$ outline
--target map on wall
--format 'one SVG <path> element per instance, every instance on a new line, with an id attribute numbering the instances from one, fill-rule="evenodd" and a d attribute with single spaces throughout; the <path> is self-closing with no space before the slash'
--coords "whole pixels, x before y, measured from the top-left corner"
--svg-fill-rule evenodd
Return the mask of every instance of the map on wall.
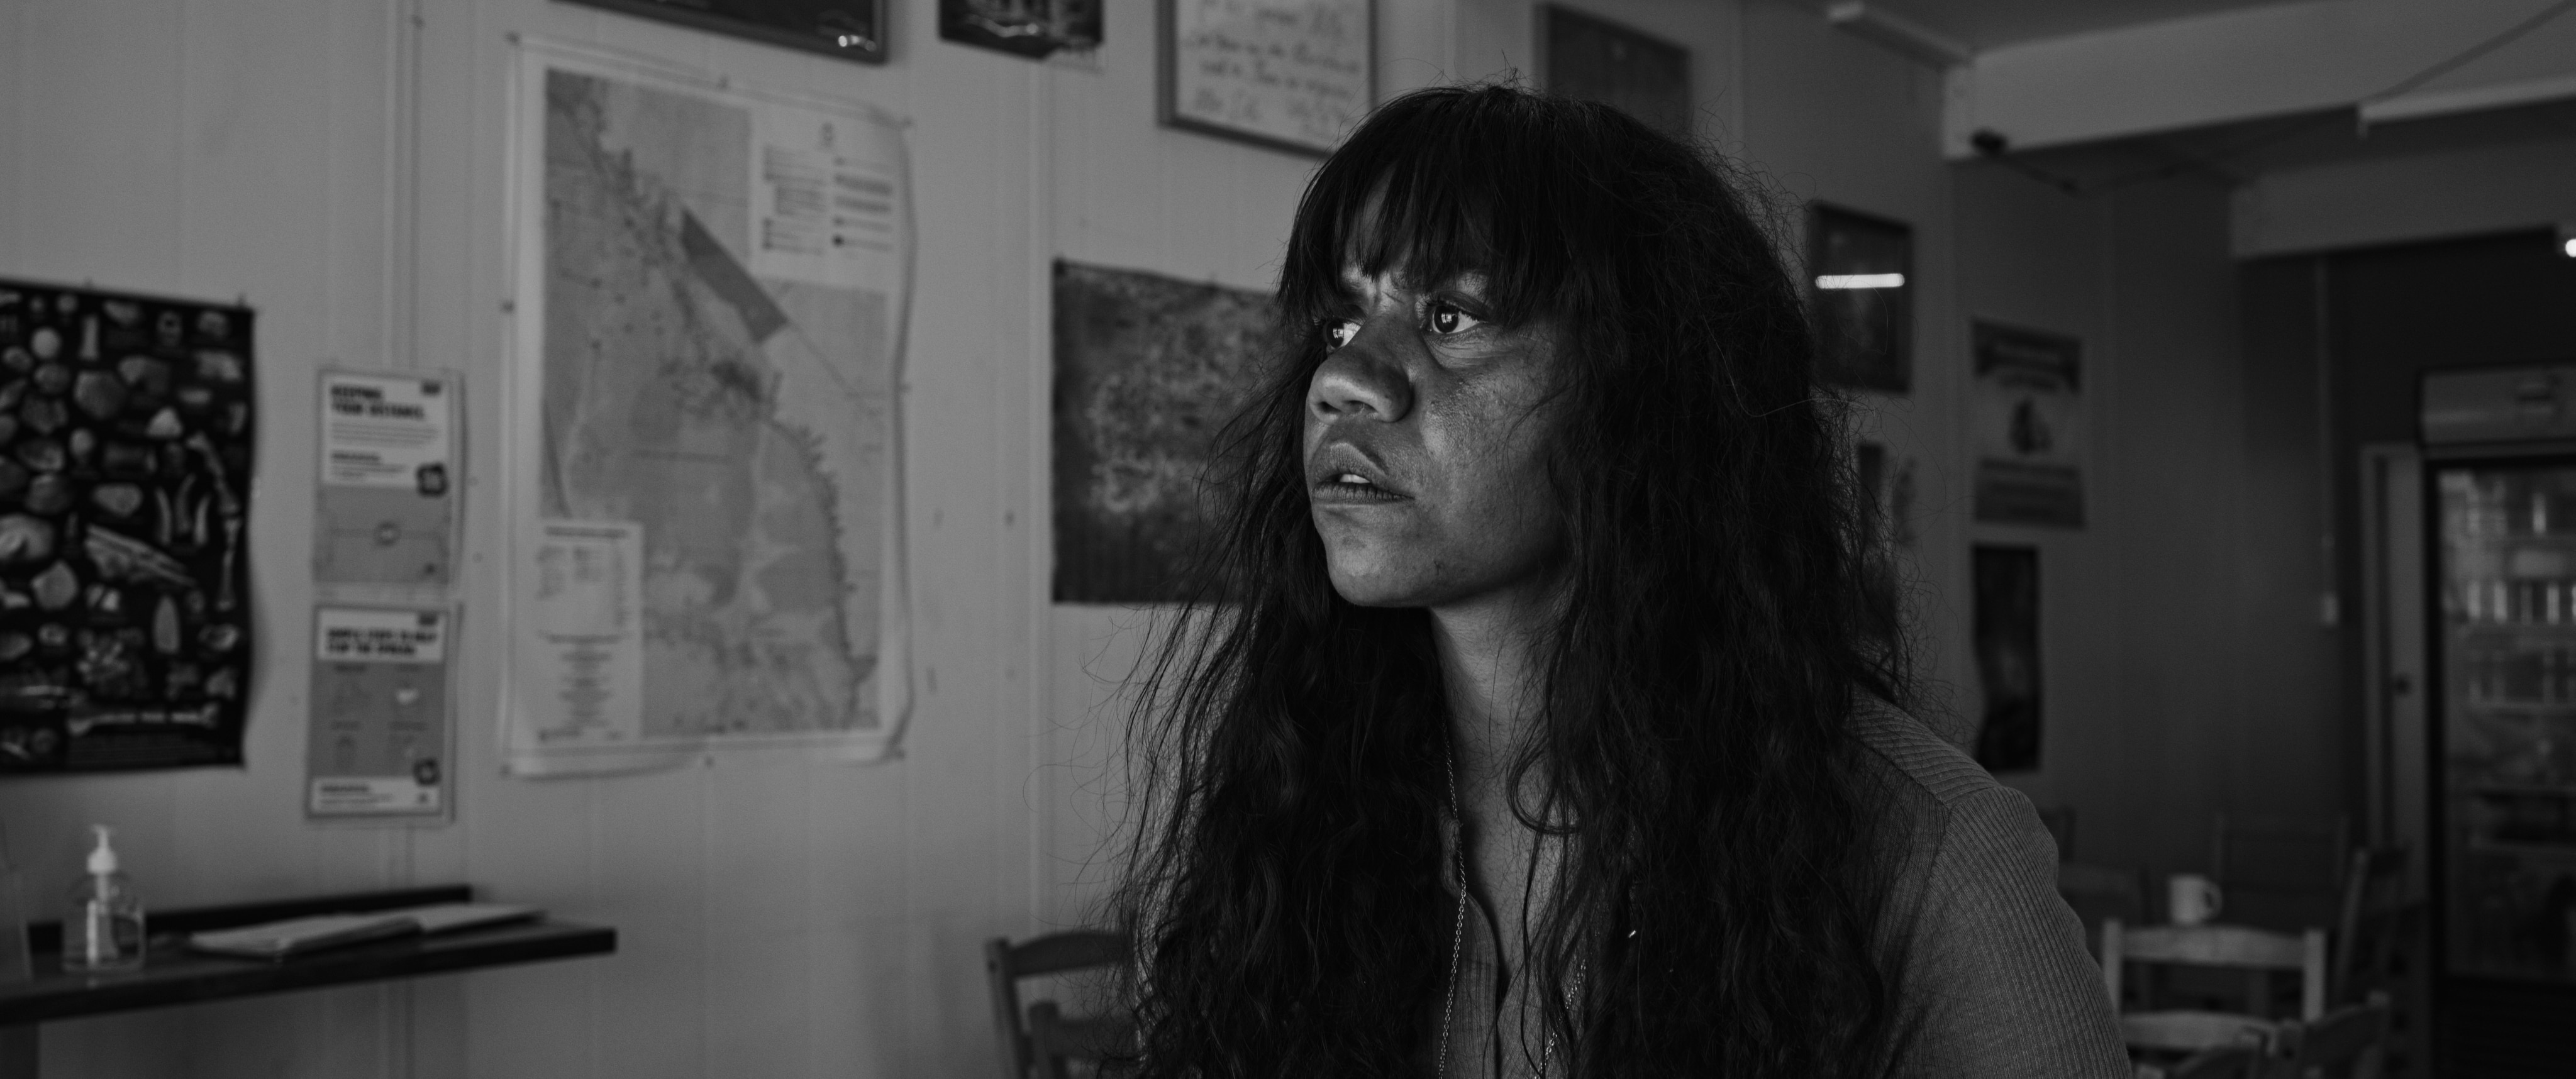
<path id="1" fill-rule="evenodd" d="M 906 703 L 895 394 L 911 239 L 907 173 L 899 120 L 860 105 L 792 97 L 620 56 L 532 43 L 526 47 L 518 110 L 518 356 L 509 377 L 505 456 L 514 533 L 508 587 L 512 641 L 504 736 L 509 766 L 520 774 L 615 770 L 679 763 L 711 749 L 772 748 L 867 760 L 887 752 Z"/>
<path id="2" fill-rule="evenodd" d="M 1214 526 L 1207 473 L 1221 428 L 1255 391 L 1272 336 L 1275 310 L 1267 295 L 1155 275 L 1058 261 L 1054 271 L 1053 481 L 1055 566 L 1051 598 L 1059 604 L 1169 603 L 1187 599 L 1187 563 Z"/>

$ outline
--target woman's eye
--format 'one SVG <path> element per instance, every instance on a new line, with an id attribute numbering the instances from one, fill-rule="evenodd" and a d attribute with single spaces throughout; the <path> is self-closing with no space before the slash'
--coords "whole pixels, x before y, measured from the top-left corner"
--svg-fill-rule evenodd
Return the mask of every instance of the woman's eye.
<path id="1" fill-rule="evenodd" d="M 1453 304 L 1446 302 L 1435 302 L 1429 310 L 1427 322 L 1432 332 L 1439 335 L 1450 335 L 1462 332 L 1481 324 L 1479 319 Z"/>
<path id="2" fill-rule="evenodd" d="M 1331 320 L 1324 325 L 1324 333 L 1328 351 L 1338 349 L 1350 343 L 1357 335 L 1360 328 L 1358 322 L 1351 320 Z"/>

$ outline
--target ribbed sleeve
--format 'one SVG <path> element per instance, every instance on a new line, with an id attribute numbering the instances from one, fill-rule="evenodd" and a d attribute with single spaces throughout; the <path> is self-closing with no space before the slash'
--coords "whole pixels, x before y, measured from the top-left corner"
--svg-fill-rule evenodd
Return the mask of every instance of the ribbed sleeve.
<path id="1" fill-rule="evenodd" d="M 2133 1074 L 2098 967 L 2084 949 L 2081 924 L 2056 891 L 2054 842 L 2023 795 L 1999 784 L 1964 754 L 1909 717 L 1884 710 L 1860 717 L 1861 740 L 1891 767 L 1894 850 L 1904 865 L 1891 891 L 1883 937 L 1900 970 L 1898 1076 L 1940 1079 L 1975 1077 L 2125 1077 Z"/>

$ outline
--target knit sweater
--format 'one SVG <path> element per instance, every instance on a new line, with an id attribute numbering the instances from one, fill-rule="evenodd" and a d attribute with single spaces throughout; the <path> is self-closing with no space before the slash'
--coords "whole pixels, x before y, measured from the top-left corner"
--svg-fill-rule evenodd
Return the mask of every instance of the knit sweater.
<path id="1" fill-rule="evenodd" d="M 1883 856 L 1896 863 L 1878 935 L 1885 963 L 1897 984 L 1894 1075 L 1908 1079 L 2111 1079 L 2133 1074 L 2098 967 L 2085 951 L 2080 922 L 2055 891 L 2055 845 L 2023 795 L 2000 784 L 1962 752 L 1907 714 L 1875 703 L 1854 716 L 1854 732 L 1865 753 L 1862 772 L 1886 787 Z M 1448 1067 L 1450 1076 L 1528 1076 L 1548 1053 L 1525 993 L 1512 991 L 1508 1003 L 1496 999 L 1500 925 L 1481 901 L 1471 901 L 1460 959 Z M 1539 847 L 1541 880 L 1555 870 L 1552 844 Z"/>

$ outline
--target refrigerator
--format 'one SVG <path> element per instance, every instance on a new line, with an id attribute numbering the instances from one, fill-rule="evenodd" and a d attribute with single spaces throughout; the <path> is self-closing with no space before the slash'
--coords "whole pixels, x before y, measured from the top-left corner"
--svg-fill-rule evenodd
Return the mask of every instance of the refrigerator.
<path id="1" fill-rule="evenodd" d="M 2576 364 L 2434 372 L 2423 379 L 2421 409 L 2431 672 L 2435 683 L 2428 725 L 2429 930 L 2437 1075 L 2576 1075 Z"/>

